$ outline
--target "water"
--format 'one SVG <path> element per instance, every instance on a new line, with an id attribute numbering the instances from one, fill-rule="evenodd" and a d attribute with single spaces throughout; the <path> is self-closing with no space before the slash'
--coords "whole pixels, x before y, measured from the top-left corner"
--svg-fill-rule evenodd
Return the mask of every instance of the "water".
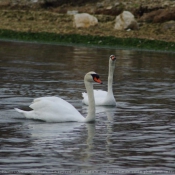
<path id="1" fill-rule="evenodd" d="M 150 52 L 143 51 L 80 47 L 27 43 L 0 41 L 0 69 L 1 73 L 0 80 L 0 143 L 0 174 L 16 172 L 19 174 L 45 173 L 70 174 L 138 174 L 145 173 L 152 174 L 157 172 L 159 174 L 174 173 L 175 167 L 175 94 L 175 68 L 174 53 Z M 21 115 L 14 110 L 15 107 L 28 110 L 30 104 L 34 98 L 45 96 L 59 96 L 71 103 L 86 117 L 87 111 L 87 107 L 82 105 L 81 100 L 81 93 L 85 91 L 83 80 L 84 74 L 92 70 L 98 72 L 104 85 L 95 85 L 96 89 L 107 90 L 108 62 L 108 58 L 111 54 L 115 54 L 117 58 L 116 68 L 114 77 L 113 90 L 117 103 L 117 107 L 97 107 L 96 122 L 88 124 L 84 123 L 48 123 L 40 121 L 24 119 Z"/>

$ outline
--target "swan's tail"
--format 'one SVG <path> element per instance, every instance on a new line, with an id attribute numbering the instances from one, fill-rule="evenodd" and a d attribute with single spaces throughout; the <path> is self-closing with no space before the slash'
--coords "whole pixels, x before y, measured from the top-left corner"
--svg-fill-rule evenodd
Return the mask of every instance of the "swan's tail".
<path id="1" fill-rule="evenodd" d="M 24 113 L 26 112 L 22 110 L 17 108 L 13 108 L 18 112 L 20 113 Z"/>
<path id="2" fill-rule="evenodd" d="M 16 108 L 14 108 L 16 111 L 22 114 L 27 118 L 36 118 L 34 117 L 33 116 L 31 112 L 33 111 L 26 111 Z"/>

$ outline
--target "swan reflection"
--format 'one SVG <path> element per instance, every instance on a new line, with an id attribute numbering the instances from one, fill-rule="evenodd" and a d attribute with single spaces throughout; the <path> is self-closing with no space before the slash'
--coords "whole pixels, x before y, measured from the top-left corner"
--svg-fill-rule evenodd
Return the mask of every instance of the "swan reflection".
<path id="1" fill-rule="evenodd" d="M 113 121 L 114 116 L 117 109 L 115 106 L 96 106 L 96 114 L 105 113 L 106 117 L 107 115 L 107 120 L 109 121 Z M 88 107 L 89 106 L 83 105 L 82 110 L 86 113 L 87 113 Z"/>
<path id="2" fill-rule="evenodd" d="M 78 128 L 84 124 L 82 123 L 75 122 L 59 123 L 50 123 L 40 122 L 37 122 L 29 124 L 29 128 L 31 133 L 31 136 L 36 138 L 43 139 L 51 139 L 58 138 L 61 134 L 65 134 L 65 133 L 69 134 L 73 132 L 76 128 Z"/>

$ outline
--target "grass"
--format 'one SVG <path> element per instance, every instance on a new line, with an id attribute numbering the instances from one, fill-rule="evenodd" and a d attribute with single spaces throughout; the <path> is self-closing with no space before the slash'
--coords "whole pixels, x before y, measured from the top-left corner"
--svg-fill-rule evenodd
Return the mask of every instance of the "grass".
<path id="1" fill-rule="evenodd" d="M 160 51 L 171 51 L 175 52 L 175 43 L 173 42 L 169 42 L 154 40 L 143 39 L 133 38 L 116 38 L 112 36 L 96 36 L 88 35 L 68 34 L 59 34 L 43 32 L 39 33 L 25 32 L 20 32 L 9 30 L 4 29 L 0 29 L 0 38 L 2 39 L 6 39 L 24 41 L 44 42 L 49 43 L 56 43 L 61 44 L 59 43 L 70 44 L 80 44 L 88 46 L 109 47 L 135 49 L 153 50 Z"/>

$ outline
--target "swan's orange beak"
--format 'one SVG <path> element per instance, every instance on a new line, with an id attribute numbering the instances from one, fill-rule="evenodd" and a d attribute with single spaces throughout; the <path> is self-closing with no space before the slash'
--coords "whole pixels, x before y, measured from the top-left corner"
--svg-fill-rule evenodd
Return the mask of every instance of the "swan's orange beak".
<path id="1" fill-rule="evenodd" d="M 112 61 L 115 61 L 116 59 L 116 58 L 113 54 L 111 57 Z"/>
<path id="2" fill-rule="evenodd" d="M 101 82 L 100 78 L 94 77 L 94 81 L 100 84 L 102 84 L 102 80 Z"/>

